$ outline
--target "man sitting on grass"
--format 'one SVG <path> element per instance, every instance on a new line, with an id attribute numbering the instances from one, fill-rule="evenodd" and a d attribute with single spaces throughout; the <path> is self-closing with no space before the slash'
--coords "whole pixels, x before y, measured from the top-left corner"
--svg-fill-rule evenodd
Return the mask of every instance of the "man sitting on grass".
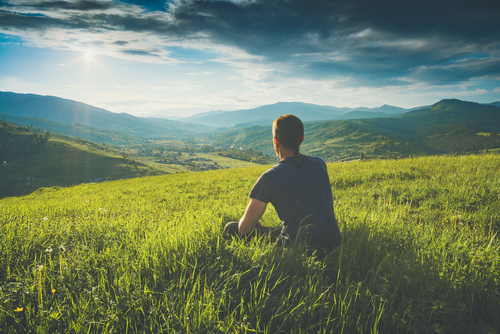
<path id="1" fill-rule="evenodd" d="M 319 158 L 300 154 L 299 148 L 304 138 L 304 126 L 299 118 L 289 114 L 278 118 L 273 123 L 273 142 L 276 153 L 280 158 L 279 162 L 260 176 L 249 194 L 250 201 L 243 216 L 239 222 L 230 222 L 225 227 L 225 233 L 241 236 L 269 233 L 273 240 L 278 240 L 279 244 L 287 245 L 296 240 L 307 243 L 308 247 L 325 251 L 332 250 L 340 243 L 340 233 L 333 209 L 332 192 L 325 162 Z M 271 203 L 282 221 L 282 229 L 262 226 L 260 220 L 266 209 L 267 203 Z"/>

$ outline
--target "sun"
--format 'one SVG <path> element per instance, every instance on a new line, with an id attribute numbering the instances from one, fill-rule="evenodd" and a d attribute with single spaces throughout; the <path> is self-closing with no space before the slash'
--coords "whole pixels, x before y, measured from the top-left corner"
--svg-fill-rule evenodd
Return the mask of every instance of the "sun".
<path id="1" fill-rule="evenodd" d="M 87 62 L 89 62 L 93 60 L 94 58 L 94 53 L 93 55 L 92 51 L 88 51 L 84 53 L 84 57 Z"/>

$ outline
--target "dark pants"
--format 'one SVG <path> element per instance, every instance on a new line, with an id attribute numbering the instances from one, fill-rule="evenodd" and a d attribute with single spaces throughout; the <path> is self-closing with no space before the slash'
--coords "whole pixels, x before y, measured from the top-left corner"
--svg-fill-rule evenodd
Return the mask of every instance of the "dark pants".
<path id="1" fill-rule="evenodd" d="M 266 236 L 269 237 L 271 242 L 277 241 L 281 234 L 281 227 L 269 227 L 263 226 L 257 227 L 251 232 L 247 234 L 243 235 L 238 231 L 238 222 L 230 222 L 225 225 L 224 231 L 224 235 L 231 237 L 233 236 L 243 238 L 246 240 L 250 240 L 256 237 Z"/>
<path id="2" fill-rule="evenodd" d="M 268 237 L 270 242 L 276 242 L 277 240 L 277 245 L 287 247 L 291 245 L 291 239 L 281 234 L 281 227 L 264 227 L 266 226 L 257 227 L 251 232 L 247 234 L 243 235 L 239 232 L 238 227 L 238 222 L 230 222 L 225 225 L 224 231 L 224 235 L 226 238 L 237 237 L 241 238 L 247 242 L 251 240 L 256 237 Z M 307 252 L 308 256 L 309 255 L 315 254 L 316 258 L 320 260 L 326 255 L 326 253 L 334 249 L 336 247 L 331 247 L 326 248 L 320 247 L 316 247 L 309 245 Z"/>

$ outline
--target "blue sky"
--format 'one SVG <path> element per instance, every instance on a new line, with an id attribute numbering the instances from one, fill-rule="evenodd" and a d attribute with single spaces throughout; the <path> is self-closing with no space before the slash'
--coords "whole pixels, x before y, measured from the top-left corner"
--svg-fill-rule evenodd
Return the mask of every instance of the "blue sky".
<path id="1" fill-rule="evenodd" d="M 123 1 L 101 0 L 42 1 L 32 0 L 0 1 L 0 91 L 58 96 L 86 103 L 115 112 L 125 112 L 139 116 L 187 116 L 204 111 L 245 109 L 283 101 L 296 101 L 341 107 L 375 107 L 388 104 L 407 108 L 434 103 L 446 97 L 486 103 L 500 101 L 500 5 L 491 1 L 431 0 L 410 1 L 390 0 L 369 1 L 361 0 L 221 0 Z"/>

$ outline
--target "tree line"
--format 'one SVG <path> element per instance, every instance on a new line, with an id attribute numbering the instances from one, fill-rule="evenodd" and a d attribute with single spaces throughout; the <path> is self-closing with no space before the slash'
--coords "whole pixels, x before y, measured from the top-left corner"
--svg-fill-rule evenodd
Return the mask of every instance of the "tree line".
<path id="1" fill-rule="evenodd" d="M 48 131 L 42 134 L 31 131 L 25 126 L 18 127 L 9 125 L 7 122 L 3 121 L 0 124 L 0 158 L 2 162 L 19 158 L 20 157 L 27 157 L 33 154 L 41 151 L 46 147 L 51 135 Z"/>

